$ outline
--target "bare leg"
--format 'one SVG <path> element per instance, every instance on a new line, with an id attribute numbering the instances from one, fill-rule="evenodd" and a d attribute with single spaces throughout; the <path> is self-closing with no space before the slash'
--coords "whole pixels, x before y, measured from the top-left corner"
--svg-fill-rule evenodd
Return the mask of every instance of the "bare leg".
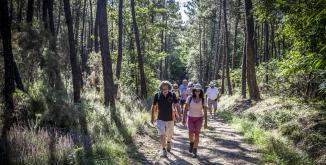
<path id="1" fill-rule="evenodd" d="M 160 135 L 160 143 L 162 147 L 162 148 L 166 148 L 166 135 L 164 134 L 165 135 Z"/>
<path id="2" fill-rule="evenodd" d="M 194 148 L 198 148 L 199 140 L 199 134 L 196 133 L 194 137 L 195 137 L 194 140 Z"/>

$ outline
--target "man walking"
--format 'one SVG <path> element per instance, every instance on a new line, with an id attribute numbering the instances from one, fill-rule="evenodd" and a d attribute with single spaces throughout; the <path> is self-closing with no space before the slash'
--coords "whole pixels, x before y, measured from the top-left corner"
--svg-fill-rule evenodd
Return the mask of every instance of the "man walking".
<path id="1" fill-rule="evenodd" d="M 212 112 L 212 108 L 214 108 L 214 115 L 216 114 L 217 108 L 218 93 L 219 94 L 218 88 L 216 88 L 214 83 L 212 82 L 210 82 L 209 87 L 207 89 L 205 94 L 207 98 L 207 104 L 208 110 L 210 113 L 211 117 L 213 117 Z"/>
<path id="2" fill-rule="evenodd" d="M 178 101 L 175 94 L 171 92 L 172 86 L 170 82 L 166 81 L 162 81 L 160 85 L 160 90 L 159 92 L 155 94 L 153 103 L 151 109 L 152 113 L 151 114 L 151 123 L 154 124 L 154 112 L 157 108 L 158 110 L 157 126 L 159 137 L 160 135 L 160 143 L 162 148 L 161 152 L 161 156 L 163 157 L 167 157 L 167 151 L 170 152 L 171 150 L 171 141 L 173 133 L 173 117 L 172 119 L 174 108 L 175 110 L 175 104 L 179 102 Z M 177 111 L 176 113 L 176 117 L 179 118 L 179 115 Z"/>

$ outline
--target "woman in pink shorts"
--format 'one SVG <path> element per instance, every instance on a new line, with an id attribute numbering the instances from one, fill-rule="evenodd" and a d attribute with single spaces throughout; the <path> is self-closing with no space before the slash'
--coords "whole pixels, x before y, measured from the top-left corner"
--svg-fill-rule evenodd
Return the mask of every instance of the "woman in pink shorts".
<path id="1" fill-rule="evenodd" d="M 194 157 L 198 156 L 197 155 L 197 151 L 199 140 L 199 136 L 202 125 L 204 120 L 203 117 L 205 117 L 205 121 L 204 128 L 207 128 L 207 109 L 204 97 L 204 93 L 200 84 L 195 84 L 192 92 L 193 94 L 187 97 L 186 104 L 184 112 L 183 123 L 185 126 L 186 122 L 186 117 L 188 117 L 188 123 L 189 137 L 190 145 L 189 152 L 193 154 Z"/>

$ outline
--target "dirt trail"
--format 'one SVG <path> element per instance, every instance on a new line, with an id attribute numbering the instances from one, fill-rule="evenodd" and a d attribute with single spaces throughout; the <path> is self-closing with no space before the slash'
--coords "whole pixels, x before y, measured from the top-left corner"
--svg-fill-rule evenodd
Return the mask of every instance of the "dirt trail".
<path id="1" fill-rule="evenodd" d="M 198 157 L 194 158 L 189 154 L 188 149 L 189 146 L 187 129 L 179 122 L 175 127 L 175 132 L 173 141 L 172 151 L 168 154 L 168 158 L 160 158 L 159 153 L 160 148 L 159 146 L 158 135 L 152 135 L 144 134 L 136 136 L 135 141 L 138 148 L 138 152 L 145 156 L 144 157 L 141 164 L 176 164 L 180 165 L 195 164 L 223 164 L 227 165 L 242 164 L 262 164 L 259 160 L 259 153 L 256 148 L 244 142 L 242 136 L 221 119 L 217 117 L 213 119 L 209 119 L 208 124 L 209 128 L 205 130 L 202 130 L 198 151 Z M 154 131 L 152 127 L 147 129 Z"/>

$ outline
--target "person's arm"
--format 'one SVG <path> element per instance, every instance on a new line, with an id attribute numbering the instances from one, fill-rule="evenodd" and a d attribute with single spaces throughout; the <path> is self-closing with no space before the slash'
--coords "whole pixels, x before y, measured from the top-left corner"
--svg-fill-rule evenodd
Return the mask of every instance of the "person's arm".
<path id="1" fill-rule="evenodd" d="M 175 94 L 173 94 L 173 102 L 174 102 L 173 106 L 176 116 L 177 121 L 180 121 L 180 114 L 179 114 L 177 106 L 179 101 L 178 100 Z"/>
<path id="2" fill-rule="evenodd" d="M 154 99 L 153 103 L 151 107 L 151 122 L 153 125 L 154 121 L 154 115 L 158 108 L 158 95 L 157 93 L 154 97 Z"/>
<path id="3" fill-rule="evenodd" d="M 185 107 L 183 113 L 183 119 L 182 122 L 184 126 L 186 123 L 187 111 L 188 113 L 189 108 L 189 104 L 187 103 L 186 102 Z"/>
<path id="4" fill-rule="evenodd" d="M 157 104 L 153 104 L 151 107 L 151 123 L 153 124 L 154 123 L 154 119 L 155 113 L 157 109 Z"/>
<path id="5" fill-rule="evenodd" d="M 205 130 L 207 127 L 207 106 L 204 106 L 203 108 L 204 112 L 204 116 L 205 120 L 204 123 L 205 121 L 204 126 Z"/>

